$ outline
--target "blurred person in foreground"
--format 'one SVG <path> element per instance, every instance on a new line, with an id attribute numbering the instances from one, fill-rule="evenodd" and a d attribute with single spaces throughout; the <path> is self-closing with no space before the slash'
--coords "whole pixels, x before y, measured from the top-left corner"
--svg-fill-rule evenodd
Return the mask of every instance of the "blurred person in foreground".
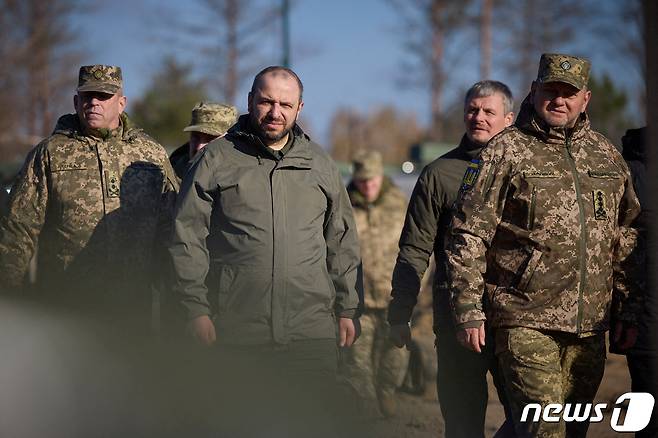
<path id="1" fill-rule="evenodd" d="M 424 168 L 413 191 L 400 241 L 400 249 L 393 277 L 393 290 L 388 317 L 394 342 L 400 347 L 410 344 L 411 336 L 409 324 L 420 288 L 422 278 L 428 266 L 430 255 L 434 253 L 437 267 L 433 285 L 434 328 L 437 351 L 437 390 L 447 438 L 468 437 L 483 437 L 488 397 L 487 373 L 497 374 L 492 342 L 479 354 L 465 349 L 457 342 L 455 328 L 450 309 L 450 290 L 446 272 L 446 256 L 444 250 L 444 240 L 451 218 L 451 208 L 458 195 L 464 173 L 476 163 L 478 155 L 490 139 L 512 124 L 514 118 L 512 94 L 507 86 L 501 82 L 486 80 L 474 84 L 466 94 L 464 104 L 464 123 L 466 131 L 458 147 L 437 159 Z M 501 436 L 510 432 L 511 424 L 507 423 L 500 431 Z M 500 398 L 505 406 L 504 395 L 501 391 Z"/>
<path id="2" fill-rule="evenodd" d="M 617 319 L 616 336 L 624 339 L 625 348 L 633 344 L 641 295 L 628 264 L 636 242 L 636 231 L 630 227 L 640 210 L 627 165 L 615 148 L 605 137 L 591 129 L 586 110 L 591 94 L 587 87 L 590 65 L 586 59 L 565 54 L 542 54 L 537 77 L 513 127 L 493 138 L 482 152 L 476 165 L 465 174 L 460 195 L 457 201 L 446 248 L 459 342 L 474 352 L 481 352 L 485 343 L 485 322 L 495 329 L 495 348 L 517 436 L 524 437 L 585 437 L 590 421 L 576 422 L 534 420 L 520 421 L 527 404 L 584 404 L 592 402 L 603 376 L 605 360 L 605 338 L 611 312 Z M 611 310 L 613 295 L 619 305 Z"/>
<path id="3" fill-rule="evenodd" d="M 89 65 L 80 68 L 77 93 L 72 97 L 76 113 L 60 117 L 52 134 L 31 150 L 11 190 L 7 215 L 0 221 L 0 288 L 17 292 L 23 287 L 30 260 L 38 247 L 35 301 L 57 309 L 82 315 L 94 321 L 111 324 L 116 330 L 136 335 L 149 333 L 153 324 L 153 283 L 155 270 L 165 256 L 163 243 L 170 225 L 169 221 L 178 184 L 164 148 L 132 123 L 124 111 L 127 101 L 124 95 L 121 69 L 115 66 Z"/>

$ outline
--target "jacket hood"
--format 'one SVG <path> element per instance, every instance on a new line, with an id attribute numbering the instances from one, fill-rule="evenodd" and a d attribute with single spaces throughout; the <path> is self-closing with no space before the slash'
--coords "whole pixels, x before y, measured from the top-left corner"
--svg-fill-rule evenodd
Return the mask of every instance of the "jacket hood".
<path id="1" fill-rule="evenodd" d="M 517 128 L 538 138 L 545 143 L 560 145 L 565 145 L 566 139 L 577 140 L 585 136 L 590 127 L 590 122 L 586 113 L 582 112 L 573 128 L 562 128 L 550 127 L 535 111 L 532 101 L 532 93 L 529 93 L 523 101 L 517 118 L 515 124 Z"/>
<path id="2" fill-rule="evenodd" d="M 115 130 L 102 129 L 96 130 L 85 130 L 81 125 L 77 114 L 68 114 L 61 116 L 58 120 L 54 129 L 53 134 L 60 134 L 70 137 L 79 138 L 89 136 L 96 137 L 105 140 L 114 136 L 120 136 L 125 140 L 129 140 L 140 134 L 143 131 L 133 123 L 125 112 L 120 115 L 120 126 Z"/>

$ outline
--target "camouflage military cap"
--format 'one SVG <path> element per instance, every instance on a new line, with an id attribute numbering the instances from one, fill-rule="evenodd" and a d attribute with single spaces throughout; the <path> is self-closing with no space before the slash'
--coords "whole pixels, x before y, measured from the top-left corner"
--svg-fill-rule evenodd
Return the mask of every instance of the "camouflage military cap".
<path id="1" fill-rule="evenodd" d="M 93 91 L 111 94 L 116 94 L 122 87 L 122 75 L 121 68 L 116 66 L 98 65 L 80 66 L 77 92 L 84 92 Z"/>
<path id="2" fill-rule="evenodd" d="M 384 174 L 382 155 L 376 151 L 358 151 L 353 160 L 353 178 L 359 180 L 364 180 L 373 178 Z"/>
<path id="3" fill-rule="evenodd" d="M 218 136 L 224 135 L 231 126 L 236 122 L 238 114 L 237 109 L 233 106 L 215 103 L 200 102 L 193 108 L 191 121 L 189 126 L 185 127 L 183 131 L 190 132 L 198 132 L 211 135 Z"/>
<path id="4" fill-rule="evenodd" d="M 546 53 L 541 56 L 538 72 L 537 81 L 542 83 L 557 82 L 563 82 L 572 85 L 580 90 L 586 87 L 589 79 L 590 63 L 587 59 L 561 54 L 552 54 Z"/>

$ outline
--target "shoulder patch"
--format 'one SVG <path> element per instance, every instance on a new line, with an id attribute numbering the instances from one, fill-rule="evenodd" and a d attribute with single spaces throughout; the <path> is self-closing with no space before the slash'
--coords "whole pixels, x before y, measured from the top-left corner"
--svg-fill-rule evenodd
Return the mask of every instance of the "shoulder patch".
<path id="1" fill-rule="evenodd" d="M 468 165 L 463 178 L 460 189 L 462 191 L 468 190 L 473 187 L 480 173 L 481 165 L 481 160 L 477 159 L 472 159 Z"/>

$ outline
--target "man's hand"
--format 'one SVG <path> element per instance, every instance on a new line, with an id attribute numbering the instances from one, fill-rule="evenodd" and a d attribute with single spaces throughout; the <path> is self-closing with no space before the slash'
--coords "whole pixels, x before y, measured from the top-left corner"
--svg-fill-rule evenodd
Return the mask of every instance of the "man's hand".
<path id="1" fill-rule="evenodd" d="M 637 339 L 638 333 L 638 329 L 636 326 L 625 324 L 621 321 L 617 321 L 614 328 L 613 338 L 613 342 L 617 347 L 621 351 L 627 350 L 633 347 Z"/>
<path id="2" fill-rule="evenodd" d="M 339 320 L 339 325 L 340 347 L 350 347 L 354 342 L 356 338 L 356 332 L 353 320 L 350 318 L 345 318 L 341 317 Z"/>
<path id="3" fill-rule="evenodd" d="M 191 320 L 188 324 L 188 329 L 196 340 L 200 342 L 202 345 L 209 346 L 213 344 L 216 340 L 215 326 L 211 320 L 207 315 L 203 315 Z"/>
<path id="4" fill-rule="evenodd" d="M 411 344 L 411 333 L 410 328 L 408 324 L 395 324 L 390 327 L 389 338 L 396 347 L 401 348 L 405 346 L 409 349 Z"/>
<path id="5" fill-rule="evenodd" d="M 457 330 L 457 340 L 463 347 L 478 353 L 481 353 L 481 347 L 485 347 L 485 330 L 484 321 L 482 321 L 479 327 L 473 328 L 465 328 Z"/>

